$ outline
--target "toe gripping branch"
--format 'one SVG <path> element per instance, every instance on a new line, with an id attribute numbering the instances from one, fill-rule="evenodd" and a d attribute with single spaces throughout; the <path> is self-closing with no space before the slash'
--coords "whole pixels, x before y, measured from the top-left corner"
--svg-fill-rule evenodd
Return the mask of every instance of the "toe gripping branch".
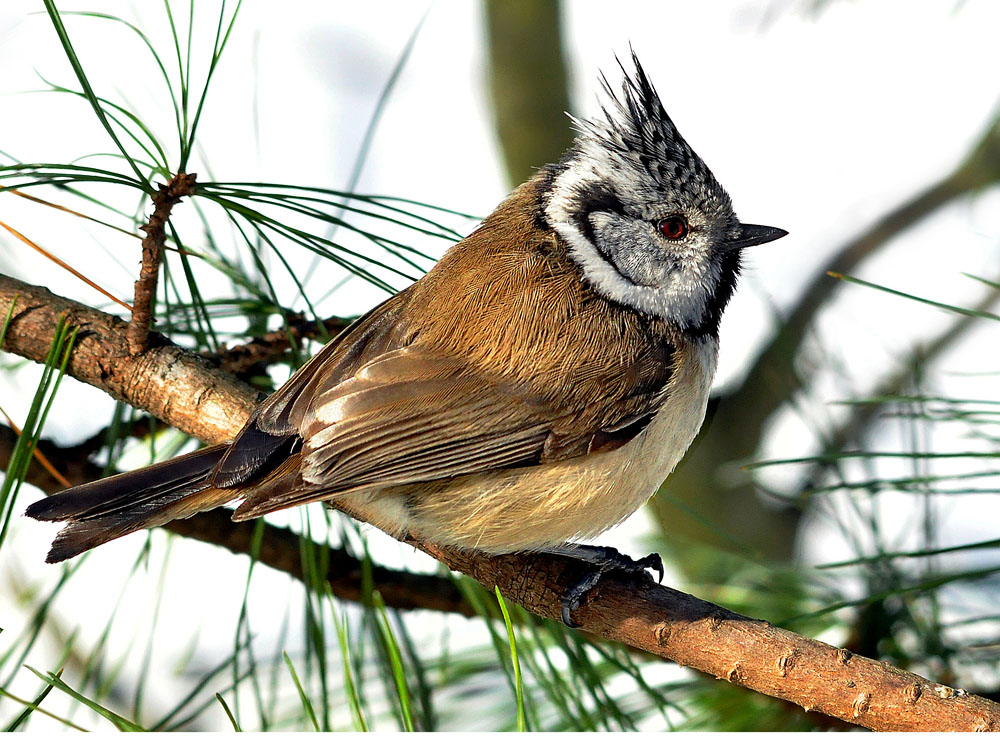
<path id="1" fill-rule="evenodd" d="M 573 545 L 549 550 L 553 554 L 585 562 L 590 566 L 590 570 L 575 584 L 569 588 L 563 596 L 561 613 L 564 624 L 572 628 L 578 627 L 573 618 L 574 613 L 598 584 L 601 578 L 609 574 L 615 574 L 627 576 L 639 576 L 651 580 L 649 569 L 656 570 L 658 582 L 662 582 L 664 570 L 660 556 L 656 552 L 635 560 L 611 547 L 584 545 Z"/>

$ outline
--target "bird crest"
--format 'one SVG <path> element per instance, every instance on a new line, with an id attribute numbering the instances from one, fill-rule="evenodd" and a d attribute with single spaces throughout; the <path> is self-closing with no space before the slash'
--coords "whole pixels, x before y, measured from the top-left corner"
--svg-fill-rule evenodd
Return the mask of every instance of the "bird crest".
<path id="1" fill-rule="evenodd" d="M 713 204 L 720 208 L 730 208 L 730 198 L 707 166 L 681 135 L 666 111 L 659 96 L 645 72 L 634 50 L 631 57 L 635 70 L 631 76 L 620 60 L 615 58 L 624 75 L 620 96 L 602 72 L 600 77 L 603 90 L 610 105 L 601 104 L 603 119 L 586 119 L 569 116 L 580 135 L 577 145 L 580 151 L 591 156 L 602 151 L 618 161 L 647 175 L 664 191 L 681 193 L 692 197 L 696 205 L 706 208 Z"/>

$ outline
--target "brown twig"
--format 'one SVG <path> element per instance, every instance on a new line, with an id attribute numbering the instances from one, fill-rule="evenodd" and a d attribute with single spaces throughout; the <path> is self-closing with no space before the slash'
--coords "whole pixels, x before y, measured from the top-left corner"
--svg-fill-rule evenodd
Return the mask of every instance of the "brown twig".
<path id="1" fill-rule="evenodd" d="M 575 616 L 584 631 L 655 654 L 713 676 L 848 722 L 878 731 L 1000 731 L 1000 704 L 931 681 L 883 662 L 871 660 L 754 619 L 748 618 L 687 594 L 650 582 L 605 582 L 592 603 L 579 609 Z M 580 570 L 558 557 L 547 555 L 489 557 L 415 544 L 456 571 L 470 575 L 487 588 L 498 585 L 503 595 L 540 616 L 558 620 L 565 586 L 579 580 Z"/>
<path id="2" fill-rule="evenodd" d="M 302 339 L 310 339 L 334 337 L 350 324 L 351 320 L 334 316 L 321 321 L 309 318 L 302 314 L 288 316 L 287 327 L 255 337 L 247 343 L 221 348 L 218 352 L 204 355 L 206 359 L 224 371 L 241 375 L 255 369 L 281 360 L 285 354 L 294 346 L 298 346 Z"/>
<path id="3" fill-rule="evenodd" d="M 192 194 L 196 184 L 196 174 L 179 173 L 173 177 L 167 185 L 161 184 L 153 200 L 154 210 L 148 222 L 140 228 L 145 234 L 142 243 L 142 261 L 140 275 L 134 286 L 133 310 L 127 333 L 128 352 L 134 356 L 140 354 L 146 349 L 152 318 L 152 310 L 163 249 L 166 239 L 166 225 L 173 207 L 181 198 Z"/>
<path id="4" fill-rule="evenodd" d="M 1000 731 L 1000 705 L 947 686 L 938 685 L 916 675 L 726 610 L 678 591 L 645 581 L 602 579 L 591 602 L 585 603 L 575 615 L 584 631 L 676 661 L 722 679 L 864 727 L 880 730 Z M 122 349 L 123 333 L 110 317 L 83 307 L 43 290 L 0 276 L 0 310 L 17 301 L 5 349 L 37 360 L 44 356 L 56 320 L 61 313 L 72 313 L 76 324 L 87 322 L 77 340 L 91 348 L 82 351 L 79 343 L 67 369 L 72 376 L 106 389 L 107 380 L 83 365 L 97 352 Z M 497 585 L 506 597 L 538 615 L 555 619 L 560 617 L 561 602 L 567 585 L 580 579 L 580 563 L 548 554 L 491 556 L 442 548 L 407 540 L 453 569 L 469 575 L 490 589 Z M 223 420 L 205 415 L 204 424 L 185 424 L 216 442 L 233 437 L 257 401 L 245 385 L 225 379 L 214 390 L 232 389 L 231 400 L 242 403 L 241 417 Z M 173 398 L 199 401 L 185 390 L 205 394 L 203 383 L 215 373 L 193 359 L 184 377 L 172 378 Z M 138 393 L 118 387 L 115 394 L 136 405 L 152 404 L 158 417 L 169 423 L 172 411 L 164 401 L 150 398 L 144 384 L 131 383 Z M 152 360 L 159 355 L 156 348 L 139 358 Z M 49 329 L 38 328 L 44 318 L 53 324 Z M 94 342 L 109 336 L 116 341 Z"/>

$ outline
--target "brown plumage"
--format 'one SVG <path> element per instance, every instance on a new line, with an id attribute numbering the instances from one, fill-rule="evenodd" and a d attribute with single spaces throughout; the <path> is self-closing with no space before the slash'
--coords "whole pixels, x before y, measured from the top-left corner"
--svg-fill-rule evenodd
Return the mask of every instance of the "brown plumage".
<path id="1" fill-rule="evenodd" d="M 206 475 L 202 454 L 170 461 L 171 477 L 196 460 L 198 471 L 188 480 L 192 495 L 164 501 L 145 519 L 135 498 L 80 511 L 77 487 L 43 500 L 28 512 L 37 519 L 70 521 L 57 538 L 51 559 L 64 559 L 117 536 L 242 498 L 234 518 L 241 521 L 284 507 L 322 499 L 346 509 L 376 502 L 392 506 L 386 527 L 397 534 L 406 528 L 495 551 L 542 547 L 594 532 L 580 523 L 569 537 L 545 529 L 556 521 L 539 504 L 539 518 L 520 516 L 507 532 L 483 530 L 487 514 L 443 506 L 475 503 L 475 492 L 464 494 L 483 472 L 509 470 L 503 481 L 515 484 L 526 468 L 617 449 L 633 438 L 666 397 L 675 359 L 687 349 L 679 333 L 666 323 L 628 310 L 617 309 L 584 285 L 554 231 L 537 231 L 542 179 L 536 178 L 517 189 L 474 233 L 451 249 L 421 281 L 374 309 L 324 349 L 261 406 L 223 456 L 217 447 L 206 454 L 220 461 Z M 595 525 L 598 531 L 615 524 L 635 508 L 611 511 Z M 110 495 L 118 476 L 92 486 L 88 494 Z M 427 530 L 425 516 L 443 520 L 442 534 Z M 152 475 L 131 474 L 130 483 L 148 487 Z M 130 503 L 134 517 L 122 523 L 123 505 Z M 511 498 L 506 502 L 524 506 L 531 498 Z M 301 447 L 289 457 L 290 444 L 301 441 Z M 337 420 L 323 419 L 336 410 Z"/>
<path id="2" fill-rule="evenodd" d="M 60 561 L 115 537 L 237 500 L 234 521 L 305 503 L 322 500 L 395 534 L 494 553 L 551 548 L 598 534 L 629 516 L 652 494 L 684 454 L 702 422 L 716 362 L 718 320 L 735 284 L 741 248 L 778 238 L 782 231 L 737 222 L 726 194 L 678 135 L 637 63 L 637 79 L 626 83 L 620 121 L 590 125 L 561 163 L 546 168 L 511 194 L 470 236 L 449 250 L 425 277 L 368 313 L 313 358 L 260 406 L 233 443 L 48 497 L 27 510 L 36 519 L 65 521 L 48 558 Z"/>

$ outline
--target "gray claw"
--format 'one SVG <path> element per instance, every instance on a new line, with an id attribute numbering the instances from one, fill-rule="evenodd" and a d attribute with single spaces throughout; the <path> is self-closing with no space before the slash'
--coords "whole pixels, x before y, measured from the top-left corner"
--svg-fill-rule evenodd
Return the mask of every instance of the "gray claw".
<path id="1" fill-rule="evenodd" d="M 613 572 L 639 574 L 652 578 L 647 569 L 656 570 L 658 583 L 663 581 L 664 567 L 660 556 L 654 552 L 635 561 L 613 548 L 587 545 L 576 545 L 551 550 L 550 552 L 588 563 L 592 568 L 580 581 L 568 589 L 562 600 L 561 614 L 564 624 L 572 628 L 578 627 L 573 618 L 573 614 L 583 602 L 585 598 L 596 586 L 604 574 Z"/>

